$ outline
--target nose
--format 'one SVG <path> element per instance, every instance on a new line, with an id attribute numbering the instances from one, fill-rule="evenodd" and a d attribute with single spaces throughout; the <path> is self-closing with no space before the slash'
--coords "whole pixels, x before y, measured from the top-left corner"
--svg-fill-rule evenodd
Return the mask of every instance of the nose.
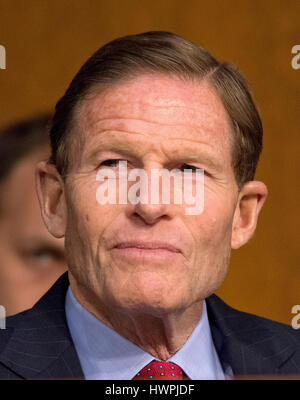
<path id="1" fill-rule="evenodd" d="M 164 218 L 169 219 L 170 217 L 170 213 L 168 213 L 168 207 L 170 207 L 170 205 L 160 204 L 145 204 L 139 203 L 135 205 L 133 205 L 133 207 L 132 214 L 142 219 L 146 224 L 151 225 L 152 225 L 159 221 L 160 219 Z"/>
<path id="2" fill-rule="evenodd" d="M 163 218 L 166 219 L 171 219 L 174 215 L 174 204 L 170 204 L 170 202 L 163 201 L 163 197 L 161 191 L 162 185 L 161 178 L 154 178 L 154 173 L 152 176 L 152 172 L 155 169 L 148 168 L 144 170 L 144 178 L 140 180 L 140 190 L 137 191 L 138 201 L 134 204 L 128 204 L 127 215 L 131 217 L 133 216 L 142 219 L 145 223 L 150 225 L 154 224 Z"/>

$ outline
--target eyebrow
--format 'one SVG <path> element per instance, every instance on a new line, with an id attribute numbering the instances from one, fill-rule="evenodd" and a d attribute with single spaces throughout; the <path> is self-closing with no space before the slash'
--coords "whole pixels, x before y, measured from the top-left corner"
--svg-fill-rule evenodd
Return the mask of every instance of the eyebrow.
<path id="1" fill-rule="evenodd" d="M 94 137 L 94 149 L 88 149 L 86 155 L 89 160 L 92 160 L 97 157 L 100 153 L 110 152 L 133 158 L 138 160 L 139 156 L 136 144 L 131 140 L 124 140 L 122 136 L 117 136 L 119 132 L 101 131 L 105 134 L 112 134 L 116 137 L 114 142 L 110 141 L 110 142 L 102 138 L 98 138 Z M 206 151 L 200 150 L 195 154 L 195 145 L 194 140 L 193 142 L 193 149 L 191 145 L 191 150 L 189 153 L 189 148 L 183 149 L 179 149 L 171 153 L 178 153 L 172 157 L 178 161 L 185 162 L 203 163 L 207 165 L 217 171 L 222 171 L 222 164 L 213 156 Z M 180 140 L 183 138 L 174 138 L 174 139 Z M 185 139 L 183 140 L 189 141 L 193 140 Z"/>

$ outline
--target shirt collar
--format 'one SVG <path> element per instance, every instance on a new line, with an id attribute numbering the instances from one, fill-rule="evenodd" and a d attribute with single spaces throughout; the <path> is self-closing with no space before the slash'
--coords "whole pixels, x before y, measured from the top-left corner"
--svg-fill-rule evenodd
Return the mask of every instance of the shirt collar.
<path id="1" fill-rule="evenodd" d="M 130 380 L 146 365 L 155 358 L 154 357 L 123 337 L 100 321 L 84 308 L 77 300 L 69 287 L 67 293 L 65 307 L 68 326 L 86 379 L 109 380 Z M 224 374 L 212 340 L 207 314 L 205 301 L 204 300 L 202 314 L 200 319 L 194 330 L 182 348 L 173 355 L 168 361 L 172 361 L 181 367 L 190 379 L 224 379 Z"/>

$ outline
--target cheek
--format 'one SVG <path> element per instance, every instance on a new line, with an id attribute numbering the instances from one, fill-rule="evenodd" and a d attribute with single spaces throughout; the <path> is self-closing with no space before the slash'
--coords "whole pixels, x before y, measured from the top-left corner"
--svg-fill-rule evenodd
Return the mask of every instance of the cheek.
<path id="1" fill-rule="evenodd" d="M 222 283 L 226 275 L 230 259 L 231 249 L 231 213 L 226 213 L 221 206 L 217 207 L 207 207 L 201 215 L 195 218 L 190 221 L 189 229 L 194 238 L 195 250 L 191 263 L 193 267 L 194 274 L 192 278 L 192 296 L 196 299 L 205 298 L 217 290 Z"/>
<path id="2" fill-rule="evenodd" d="M 191 217 L 187 216 L 185 222 L 194 238 L 196 253 L 196 257 L 203 257 L 205 256 L 215 260 L 220 259 L 227 253 L 230 248 L 233 215 L 234 213 L 234 201 L 233 197 L 229 192 L 228 196 L 224 193 L 221 195 L 215 191 L 208 188 L 205 191 L 204 207 L 203 211 L 200 215 Z"/>
<path id="3" fill-rule="evenodd" d="M 98 235 L 106 224 L 107 225 L 110 221 L 112 210 L 111 205 L 101 205 L 97 202 L 96 195 L 98 184 L 93 176 L 88 178 L 83 177 L 82 182 L 77 181 L 68 191 L 67 206 L 68 214 L 67 221 L 69 230 L 77 230 L 89 236 L 93 236 L 97 231 Z"/>
<path id="4" fill-rule="evenodd" d="M 189 219 L 189 223 L 199 240 L 210 241 L 216 241 L 216 240 L 231 232 L 231 230 L 234 212 L 233 202 L 229 199 L 225 197 L 219 197 L 214 193 L 207 191 L 205 196 L 203 212 L 199 215 Z"/>
<path id="5" fill-rule="evenodd" d="M 99 251 L 102 242 L 101 240 L 107 228 L 109 228 L 120 212 L 121 206 L 112 205 L 108 204 L 104 205 L 100 205 L 96 199 L 96 192 L 98 185 L 96 181 L 90 182 L 79 185 L 74 185 L 73 190 L 68 190 L 69 196 L 67 199 L 67 208 L 68 212 L 67 219 L 67 226 L 65 238 L 65 246 L 69 265 L 79 268 L 83 265 L 88 266 L 98 265 Z"/>
<path id="6" fill-rule="evenodd" d="M 226 191 L 223 187 L 219 188 L 209 182 L 208 183 L 204 190 L 204 206 L 203 213 L 198 217 L 202 218 L 208 230 L 214 231 L 214 233 L 218 233 L 222 236 L 228 229 L 231 230 L 231 228 L 235 207 L 235 192 L 233 188 L 231 189 L 226 186 Z"/>

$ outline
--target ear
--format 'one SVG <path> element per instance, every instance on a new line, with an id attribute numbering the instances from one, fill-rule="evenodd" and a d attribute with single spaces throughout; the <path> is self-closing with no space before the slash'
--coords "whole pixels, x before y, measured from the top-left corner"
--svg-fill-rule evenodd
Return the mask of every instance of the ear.
<path id="1" fill-rule="evenodd" d="M 267 197 L 268 192 L 267 188 L 263 182 L 255 181 L 251 181 L 246 183 L 240 191 L 235 211 L 233 220 L 232 233 L 231 246 L 233 249 L 237 249 L 248 242 L 255 232 L 259 213 Z"/>
<path id="2" fill-rule="evenodd" d="M 55 166 L 44 161 L 37 164 L 35 174 L 37 192 L 41 210 L 42 217 L 48 230 L 54 237 L 59 238 L 64 237 L 66 226 L 66 208 L 64 192 L 64 183 Z"/>

